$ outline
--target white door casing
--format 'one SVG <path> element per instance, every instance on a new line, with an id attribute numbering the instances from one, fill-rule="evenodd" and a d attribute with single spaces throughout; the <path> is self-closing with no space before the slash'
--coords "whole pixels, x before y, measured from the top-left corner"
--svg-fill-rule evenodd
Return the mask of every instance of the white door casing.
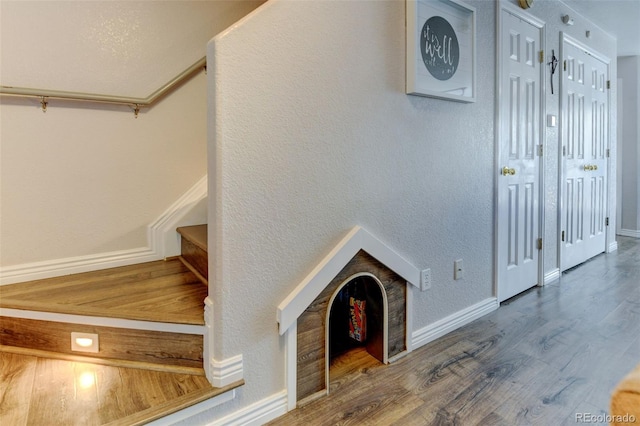
<path id="1" fill-rule="evenodd" d="M 541 156 L 543 128 L 541 119 L 544 106 L 544 72 L 541 49 L 544 44 L 544 23 L 502 4 L 499 11 L 500 27 L 498 49 L 498 134 L 497 153 L 498 163 L 497 178 L 496 241 L 497 295 L 499 303 L 540 283 L 541 257 L 538 245 L 541 232 Z"/>
<path id="2" fill-rule="evenodd" d="M 563 271 L 579 264 L 600 253 L 604 252 L 606 248 L 607 191 L 609 134 L 609 95 L 607 87 L 609 76 L 609 60 L 597 54 L 565 34 L 562 34 L 562 48 L 561 53 L 562 73 L 560 94 L 562 140 L 560 156 L 560 183 L 559 187 L 560 203 L 560 269 Z"/>

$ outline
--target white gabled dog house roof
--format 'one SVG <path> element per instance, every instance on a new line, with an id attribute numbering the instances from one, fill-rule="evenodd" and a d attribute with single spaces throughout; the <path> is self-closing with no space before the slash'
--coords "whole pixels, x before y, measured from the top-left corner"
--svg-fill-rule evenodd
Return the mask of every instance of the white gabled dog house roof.
<path id="1" fill-rule="evenodd" d="M 279 332 L 282 336 L 287 330 L 322 291 L 361 249 L 370 255 L 411 284 L 419 288 L 420 280 L 420 270 L 415 267 L 371 234 L 359 226 L 355 226 L 323 259 L 280 304 L 277 309 L 277 320 L 279 324 Z"/>

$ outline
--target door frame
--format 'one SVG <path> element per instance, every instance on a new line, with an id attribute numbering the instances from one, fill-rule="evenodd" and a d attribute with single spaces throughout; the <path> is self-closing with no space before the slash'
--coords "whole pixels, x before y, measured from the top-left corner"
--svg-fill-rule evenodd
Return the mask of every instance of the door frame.
<path id="1" fill-rule="evenodd" d="M 557 231 L 557 263 L 560 275 L 563 271 L 562 265 L 563 247 L 562 235 L 563 227 L 563 216 L 567 207 L 564 201 L 563 183 L 566 178 L 566 174 L 564 163 L 563 148 L 567 142 L 565 136 L 565 106 L 564 94 L 565 86 L 564 79 L 567 71 L 563 67 L 566 56 L 565 42 L 571 44 L 577 48 L 581 49 L 594 58 L 603 62 L 607 67 L 607 72 L 608 80 L 611 81 L 611 59 L 601 54 L 591 47 L 586 45 L 563 31 L 560 31 L 559 38 L 560 66 L 559 83 L 559 108 L 558 127 L 559 131 L 558 156 L 558 168 Z M 611 205 L 610 201 L 611 191 L 611 157 L 609 154 L 606 158 L 607 167 L 605 187 L 606 189 L 605 205 L 606 216 L 611 222 Z M 611 130 L 611 90 L 607 89 L 607 127 L 606 131 L 607 143 L 606 149 L 611 152 L 612 137 Z M 610 236 L 610 226 L 605 225 L 605 242 L 604 253 L 610 252 L 609 244 Z"/>
<path id="2" fill-rule="evenodd" d="M 513 15 L 537 28 L 540 32 L 540 49 L 546 49 L 546 22 L 511 4 L 503 1 L 497 1 L 496 6 L 496 21 L 497 25 L 496 38 L 496 92 L 494 134 L 495 146 L 494 152 L 494 267 L 494 296 L 499 299 L 500 282 L 499 257 L 502 236 L 498 233 L 499 209 L 499 192 L 501 181 L 497 172 L 500 166 L 502 140 L 500 134 L 501 124 L 505 117 L 501 117 L 500 113 L 503 101 L 502 84 L 502 61 L 501 54 L 503 46 L 502 37 L 503 26 L 502 17 L 503 11 Z M 540 69 L 540 118 L 539 129 L 540 139 L 539 143 L 542 147 L 542 155 L 538 156 L 539 165 L 538 202 L 538 238 L 544 238 L 545 220 L 544 197 L 546 186 L 544 177 L 545 173 L 546 131 L 545 123 L 546 111 L 546 90 L 547 78 L 546 67 L 544 61 Z M 536 286 L 544 286 L 544 241 L 542 247 L 538 252 L 537 282 Z M 546 61 L 547 52 L 543 54 Z"/>

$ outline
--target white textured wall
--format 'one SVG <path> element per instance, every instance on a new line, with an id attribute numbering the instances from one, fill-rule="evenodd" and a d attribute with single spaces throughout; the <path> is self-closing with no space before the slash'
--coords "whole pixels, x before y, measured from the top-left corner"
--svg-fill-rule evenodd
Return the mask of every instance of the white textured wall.
<path id="1" fill-rule="evenodd" d="M 80 0 L 16 1 L 3 0 L 0 4 L 0 14 L 2 33 L 2 85 L 100 93 L 136 97 L 145 97 L 205 55 L 205 45 L 213 36 L 239 19 L 263 1 L 257 0 L 170 0 L 166 1 L 120 0 L 84 1 Z"/>
<path id="2" fill-rule="evenodd" d="M 284 388 L 284 340 L 276 332 L 275 307 L 343 236 L 355 224 L 362 226 L 419 268 L 432 268 L 433 290 L 413 293 L 414 331 L 493 295 L 494 112 L 495 98 L 495 2 L 483 1 L 468 2 L 477 8 L 478 96 L 474 105 L 404 95 L 405 10 L 403 1 L 368 1 L 350 2 L 273 0 L 209 44 L 208 57 L 215 71 L 210 74 L 209 159 L 210 180 L 210 247 L 216 247 L 210 266 L 215 272 L 210 289 L 215 305 L 215 357 L 222 360 L 242 353 L 247 381 L 235 401 L 201 417 L 219 416 L 279 392 Z M 560 27 L 560 17 L 566 8 L 557 2 L 539 1 L 531 12 L 547 22 L 546 56 L 552 48 L 559 54 L 559 31 L 566 31 L 582 41 L 586 29 L 592 30 L 591 46 L 612 59 L 611 78 L 615 79 L 615 41 L 596 27 L 578 20 L 574 28 Z M 547 218 L 545 272 L 557 269 L 558 128 L 546 130 L 545 204 Z M 465 259 L 465 279 L 453 281 L 453 260 L 460 258 Z M 558 95 L 547 97 L 547 113 L 558 115 Z M 612 93 L 612 131 L 615 136 L 615 87 Z M 611 191 L 611 207 L 615 209 L 615 191 Z"/>
<path id="3" fill-rule="evenodd" d="M 81 105 L 51 100 L 47 112 L 43 113 L 37 100 L 0 97 L 0 267 L 13 266 L 143 247 L 147 245 L 146 227 L 206 173 L 206 76 L 201 73 L 135 119 L 129 107 Z M 259 2 L 189 1 L 150 2 L 60 2 L 23 2 L 1 1 L 0 6 L 0 38 L 2 42 L 0 70 L 0 84 L 145 97 L 203 56 L 209 39 L 255 7 Z"/>
<path id="4" fill-rule="evenodd" d="M 108 108 L 77 107 L 52 101 L 46 113 L 40 112 L 37 100 L 18 100 L 3 98 L 1 106 L 1 186 L 2 214 L 1 219 L 2 266 L 6 266 L 143 247 L 147 245 L 146 227 L 176 199 L 206 173 L 206 117 L 205 75 L 200 75 L 135 120 L 128 107 Z"/>
<path id="5" fill-rule="evenodd" d="M 622 111 L 620 135 L 620 164 L 621 172 L 620 189 L 621 227 L 622 232 L 632 231 L 636 233 L 640 233 L 640 103 L 640 56 L 618 58 L 618 76 L 624 85 L 624 90 L 621 94 Z"/>
<path id="6" fill-rule="evenodd" d="M 210 80 L 210 176 L 216 176 L 210 187 L 210 247 L 217 247 L 209 268 L 216 272 L 211 282 L 215 311 L 215 358 L 224 359 L 243 353 L 246 382 L 237 400 L 223 411 L 258 400 L 284 389 L 284 340 L 277 334 L 276 307 L 354 225 L 361 225 L 416 266 L 432 268 L 433 289 L 427 293 L 414 292 L 414 330 L 492 296 L 494 129 L 495 12 L 493 3 L 470 2 L 477 7 L 478 89 L 477 103 L 467 104 L 405 95 L 405 9 L 403 1 L 312 2 L 276 1 L 267 3 L 233 29 L 215 38 L 209 46 Z M 453 281 L 453 261 L 462 257 L 466 265 L 465 279 Z"/>

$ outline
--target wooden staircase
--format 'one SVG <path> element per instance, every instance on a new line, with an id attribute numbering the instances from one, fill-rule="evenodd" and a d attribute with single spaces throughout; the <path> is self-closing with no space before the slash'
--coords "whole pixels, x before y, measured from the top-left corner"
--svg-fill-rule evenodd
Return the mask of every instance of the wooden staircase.
<path id="1" fill-rule="evenodd" d="M 242 382 L 223 389 L 213 388 L 205 378 L 203 369 L 204 303 L 209 288 L 201 283 L 207 279 L 206 225 L 180 228 L 183 251 L 181 257 L 142 264 L 9 285 L 0 287 L 0 391 L 6 396 L 0 399 L 0 424 L 42 424 L 39 420 L 46 419 L 46 424 L 142 424 L 228 391 Z M 72 376 L 81 369 L 93 370 L 95 393 L 105 400 L 91 398 L 92 403 L 77 397 L 79 386 L 69 377 L 58 377 L 55 372 Z M 72 333 L 98 340 L 93 353 L 75 344 Z M 60 400 L 59 388 L 48 386 L 62 382 L 76 390 Z M 131 399 L 130 403 L 122 403 L 128 394 Z"/>
<path id="2" fill-rule="evenodd" d="M 208 270 L 207 229 L 207 225 L 197 225 L 177 228 L 177 232 L 181 235 L 181 254 L 180 259 L 203 283 L 208 284 Z"/>

